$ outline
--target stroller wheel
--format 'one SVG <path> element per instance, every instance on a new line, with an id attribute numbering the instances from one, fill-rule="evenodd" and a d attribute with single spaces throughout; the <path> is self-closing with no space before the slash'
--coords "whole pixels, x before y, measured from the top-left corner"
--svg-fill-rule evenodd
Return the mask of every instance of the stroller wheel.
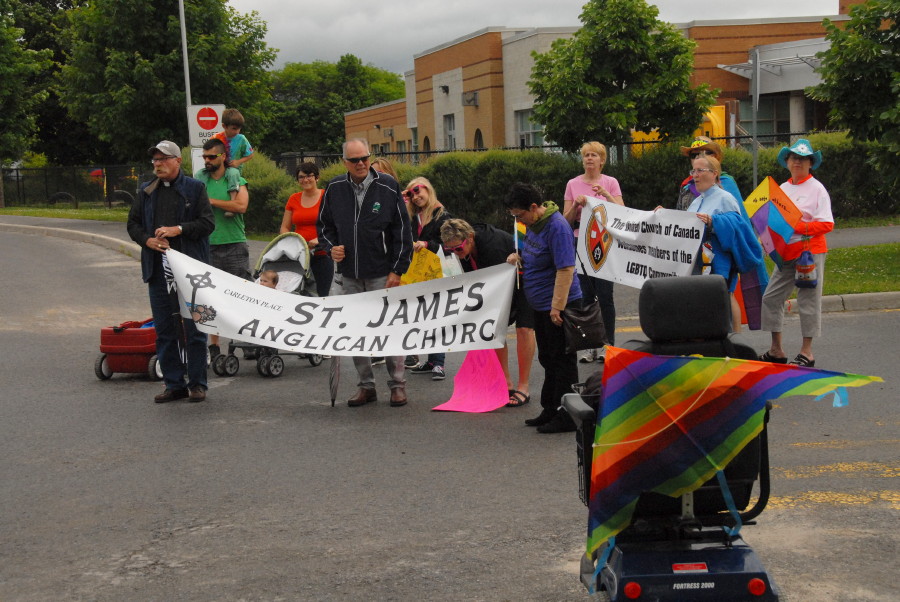
<path id="1" fill-rule="evenodd" d="M 313 367 L 317 367 L 322 363 L 323 359 L 322 355 L 315 354 L 311 354 L 307 358 L 309 362 Z"/>
<path id="2" fill-rule="evenodd" d="M 230 354 L 225 357 L 224 364 L 224 371 L 227 376 L 232 376 L 236 375 L 239 369 L 240 363 L 238 357 L 232 354 Z"/>
<path id="3" fill-rule="evenodd" d="M 94 368 L 95 374 L 99 380 L 106 380 L 112 377 L 113 373 L 110 369 L 108 363 L 107 354 L 103 353 L 96 358 Z"/>
<path id="4" fill-rule="evenodd" d="M 284 360 L 278 355 L 274 355 L 269 358 L 267 365 L 267 369 L 269 376 L 274 377 L 278 377 L 283 373 L 284 367 Z"/>
<path id="5" fill-rule="evenodd" d="M 147 374 L 151 380 L 158 381 L 163 379 L 163 375 L 161 366 L 157 355 L 152 355 L 148 363 Z"/>
<path id="6" fill-rule="evenodd" d="M 265 377 L 269 376 L 268 365 L 271 356 L 261 355 L 257 361 L 257 371 L 260 375 Z"/>
<path id="7" fill-rule="evenodd" d="M 226 376 L 225 369 L 225 362 L 226 356 L 222 354 L 218 354 L 215 358 L 212 363 L 212 367 L 215 374 L 219 376 Z"/>

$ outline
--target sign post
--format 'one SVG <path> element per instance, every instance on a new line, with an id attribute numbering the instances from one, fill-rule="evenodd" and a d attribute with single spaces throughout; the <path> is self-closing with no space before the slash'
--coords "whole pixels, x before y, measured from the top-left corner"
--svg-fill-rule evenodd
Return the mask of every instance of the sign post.
<path id="1" fill-rule="evenodd" d="M 224 129 L 221 120 L 226 105 L 190 105 L 187 109 L 187 116 L 189 131 L 189 143 L 191 147 L 192 167 L 194 172 L 203 167 L 203 162 L 201 158 L 203 145 L 217 133 Z"/>

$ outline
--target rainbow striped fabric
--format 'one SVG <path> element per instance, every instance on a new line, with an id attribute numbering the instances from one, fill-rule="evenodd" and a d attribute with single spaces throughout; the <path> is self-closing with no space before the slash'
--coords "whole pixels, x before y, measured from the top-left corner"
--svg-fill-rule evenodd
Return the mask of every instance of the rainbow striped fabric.
<path id="1" fill-rule="evenodd" d="M 882 378 L 794 366 L 726 358 L 684 357 L 664 356 L 607 347 L 602 397 L 594 443 L 587 548 L 589 554 L 629 525 L 639 495 L 644 491 L 653 491 L 675 497 L 698 488 L 722 469 L 762 430 L 766 401 L 794 395 L 822 396 L 834 391 L 837 406 L 847 396 L 844 387 L 859 387 Z"/>
<path id="2" fill-rule="evenodd" d="M 515 249 L 521 249 L 524 240 L 526 236 L 527 231 L 526 226 L 517 220 L 515 220 Z"/>

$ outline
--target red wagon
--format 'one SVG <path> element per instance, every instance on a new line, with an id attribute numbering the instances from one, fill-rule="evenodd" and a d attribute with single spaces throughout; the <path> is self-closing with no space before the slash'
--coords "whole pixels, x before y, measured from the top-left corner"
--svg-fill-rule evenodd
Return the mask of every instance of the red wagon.
<path id="1" fill-rule="evenodd" d="M 132 321 L 122 323 L 118 326 L 101 328 L 100 353 L 95 362 L 95 375 L 102 380 L 110 379 L 114 373 L 145 373 L 153 380 L 163 379 L 156 352 L 156 335 L 151 318 L 142 322 Z"/>

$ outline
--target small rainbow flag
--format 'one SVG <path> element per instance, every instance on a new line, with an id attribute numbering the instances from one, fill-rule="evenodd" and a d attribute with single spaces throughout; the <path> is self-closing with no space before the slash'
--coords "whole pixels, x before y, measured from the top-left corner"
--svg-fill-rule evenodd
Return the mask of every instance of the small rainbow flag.
<path id="1" fill-rule="evenodd" d="M 607 351 L 602 396 L 594 442 L 587 548 L 589 554 L 629 525 L 639 496 L 643 491 L 652 491 L 675 497 L 698 488 L 726 466 L 762 430 L 766 401 L 796 395 L 822 396 L 834 391 L 836 405 L 846 405 L 846 387 L 859 387 L 882 378 L 739 359 L 655 355 L 608 346 Z"/>
<path id="2" fill-rule="evenodd" d="M 519 221 L 515 219 L 515 249 L 522 249 L 522 244 L 526 236 L 527 231 L 526 226 Z"/>

